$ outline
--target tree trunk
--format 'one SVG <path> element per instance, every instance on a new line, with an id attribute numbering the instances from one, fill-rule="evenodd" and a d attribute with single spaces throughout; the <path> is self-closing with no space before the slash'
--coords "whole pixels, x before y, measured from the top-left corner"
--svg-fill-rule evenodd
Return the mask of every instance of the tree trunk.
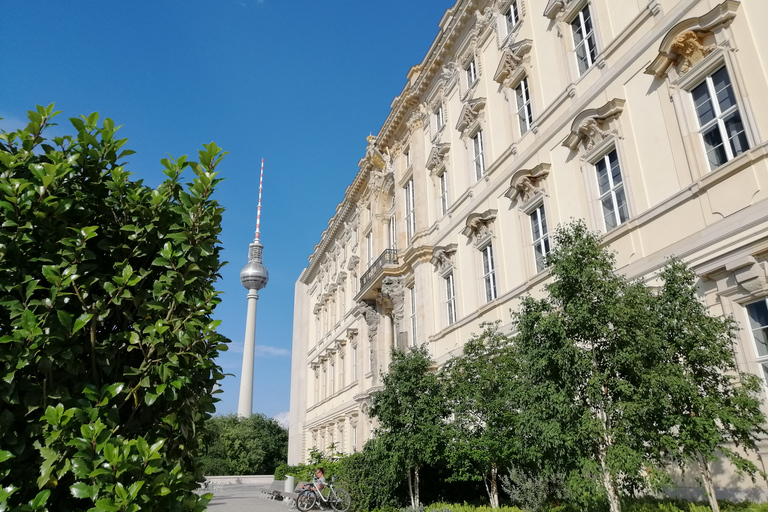
<path id="1" fill-rule="evenodd" d="M 716 493 L 713 481 L 710 462 L 702 454 L 698 454 L 698 458 L 703 486 L 708 498 L 710 506 L 713 512 L 720 512 L 719 505 L 717 501 Z"/>
<path id="2" fill-rule="evenodd" d="M 415 493 L 415 504 L 413 505 L 414 509 L 418 508 L 420 504 L 419 492 L 420 488 L 419 475 L 419 467 L 417 464 L 414 468 Z"/>
<path id="3" fill-rule="evenodd" d="M 408 467 L 407 471 L 408 473 L 408 479 L 407 477 L 408 485 L 409 495 L 411 502 L 411 507 L 415 509 L 413 488 L 412 479 L 411 467 Z"/>
<path id="4" fill-rule="evenodd" d="M 607 415 L 603 407 L 598 407 L 598 416 L 602 423 L 603 430 L 602 437 L 598 450 L 598 457 L 604 484 L 606 491 L 609 504 L 610 512 L 621 512 L 621 507 L 619 494 L 616 488 L 611 474 L 606 462 L 607 452 L 607 447 L 612 445 L 612 439 L 609 433 L 609 425 Z"/>
<path id="5" fill-rule="evenodd" d="M 497 479 L 498 467 L 494 462 L 491 467 L 490 486 L 490 490 L 489 494 L 490 502 L 492 508 L 499 508 L 499 501 Z"/>

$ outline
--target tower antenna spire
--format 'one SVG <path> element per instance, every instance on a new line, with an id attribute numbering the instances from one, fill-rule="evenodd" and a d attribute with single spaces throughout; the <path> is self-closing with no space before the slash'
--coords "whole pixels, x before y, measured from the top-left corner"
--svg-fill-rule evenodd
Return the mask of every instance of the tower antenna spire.
<path id="1" fill-rule="evenodd" d="M 261 163 L 261 167 L 259 188 L 259 192 L 257 210 L 257 218 L 255 235 L 254 242 L 260 242 L 260 225 L 261 205 L 263 182 L 264 158 L 262 158 Z"/>

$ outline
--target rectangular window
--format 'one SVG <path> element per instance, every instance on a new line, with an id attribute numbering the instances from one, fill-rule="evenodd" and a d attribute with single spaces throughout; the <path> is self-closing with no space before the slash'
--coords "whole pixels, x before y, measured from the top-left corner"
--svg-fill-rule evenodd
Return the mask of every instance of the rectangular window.
<path id="1" fill-rule="evenodd" d="M 474 59 L 472 59 L 466 69 L 467 82 L 467 86 L 470 87 L 476 82 L 477 78 L 477 71 L 476 64 Z"/>
<path id="2" fill-rule="evenodd" d="M 358 355 L 357 346 L 353 346 L 351 351 L 352 377 L 352 382 L 356 382 L 358 378 Z"/>
<path id="3" fill-rule="evenodd" d="M 700 84 L 692 89 L 691 93 L 699 125 L 699 132 L 702 138 L 710 169 L 714 169 L 750 148 L 741 118 L 732 85 L 725 67 L 721 68 L 705 78 Z"/>
<path id="4" fill-rule="evenodd" d="M 410 149 L 406 149 L 404 153 L 406 169 L 411 167 L 411 158 Z"/>
<path id="5" fill-rule="evenodd" d="M 366 236 L 367 268 L 371 267 L 373 263 L 373 247 L 372 232 L 369 232 Z"/>
<path id="6" fill-rule="evenodd" d="M 353 452 L 357 452 L 357 444 L 358 440 L 357 433 L 357 425 L 353 425 L 352 428 L 351 437 L 351 441 L 352 445 L 351 448 Z"/>
<path id="7" fill-rule="evenodd" d="M 320 400 L 320 386 L 319 375 L 317 371 L 315 371 L 315 390 L 314 388 L 315 394 L 315 403 L 318 403 Z"/>
<path id="8" fill-rule="evenodd" d="M 339 370 L 340 375 L 339 376 L 339 388 L 340 390 L 344 388 L 345 384 L 345 359 L 344 357 L 340 357 Z"/>
<path id="9" fill-rule="evenodd" d="M 574 49 L 576 56 L 580 76 L 595 63 L 597 51 L 596 50 L 595 38 L 589 6 L 587 3 L 570 23 L 572 28 L 574 45 Z"/>
<path id="10" fill-rule="evenodd" d="M 335 363 L 331 363 L 330 366 L 330 393 L 332 396 L 335 392 Z"/>
<path id="11" fill-rule="evenodd" d="M 328 395 L 328 374 L 326 366 L 324 365 L 322 370 L 323 372 L 323 389 L 322 396 L 324 400 Z"/>
<path id="12" fill-rule="evenodd" d="M 414 186 L 413 179 L 409 179 L 404 189 L 405 197 L 405 215 L 407 244 L 410 244 L 415 231 L 414 199 Z"/>
<path id="13" fill-rule="evenodd" d="M 435 121 L 436 131 L 440 131 L 443 127 L 445 122 L 443 108 L 441 104 L 434 113 L 435 119 Z"/>
<path id="14" fill-rule="evenodd" d="M 483 270 L 483 277 L 485 289 L 486 302 L 489 302 L 497 298 L 495 271 L 495 267 L 492 244 L 490 244 L 483 249 L 482 248 Z"/>
<path id="15" fill-rule="evenodd" d="M 533 120 L 531 103 L 528 85 L 527 81 L 527 77 L 524 77 L 515 89 L 517 108 L 517 114 L 519 122 L 520 132 L 521 136 L 530 130 Z"/>
<path id="16" fill-rule="evenodd" d="M 540 271 L 546 268 L 546 257 L 550 250 L 550 246 L 548 237 L 547 224 L 544 206 L 541 205 L 530 214 L 532 229 L 533 246 L 536 263 L 537 271 Z"/>
<path id="17" fill-rule="evenodd" d="M 514 27 L 519 21 L 519 13 L 517 4 L 517 0 L 513 0 L 506 12 L 504 13 L 506 24 L 508 34 L 511 33 Z"/>
<path id="18" fill-rule="evenodd" d="M 749 304 L 746 307 L 755 348 L 756 359 L 759 364 L 761 376 L 768 385 L 768 308 L 765 298 L 757 302 Z"/>
<path id="19" fill-rule="evenodd" d="M 449 275 L 445 277 L 446 293 L 447 302 L 446 300 L 448 325 L 452 325 L 456 320 L 456 308 L 455 295 L 454 276 L 452 272 Z"/>
<path id="20" fill-rule="evenodd" d="M 411 335 L 412 333 L 411 344 L 412 346 L 416 346 L 417 342 L 417 323 L 416 306 L 416 302 L 415 285 L 409 288 L 410 309 L 411 323 Z"/>
<path id="21" fill-rule="evenodd" d="M 484 150 L 484 143 L 482 130 L 480 130 L 472 137 L 473 145 L 473 155 L 475 171 L 475 176 L 477 180 L 482 179 L 485 173 Z"/>
<path id="22" fill-rule="evenodd" d="M 444 215 L 447 213 L 449 205 L 448 198 L 448 184 L 447 171 L 445 171 L 439 176 L 440 186 L 440 202 L 441 214 Z"/>
<path id="23" fill-rule="evenodd" d="M 614 149 L 595 164 L 597 175 L 598 190 L 600 195 L 600 200 L 606 231 L 609 231 L 628 220 L 629 215 L 625 192 L 620 167 L 616 150 Z"/>

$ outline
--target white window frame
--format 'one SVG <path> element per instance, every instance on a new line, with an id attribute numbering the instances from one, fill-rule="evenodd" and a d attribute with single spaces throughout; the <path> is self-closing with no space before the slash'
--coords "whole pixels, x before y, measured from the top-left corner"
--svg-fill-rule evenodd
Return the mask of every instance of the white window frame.
<path id="1" fill-rule="evenodd" d="M 707 73 L 703 78 L 687 89 L 695 119 L 701 147 L 710 171 L 722 166 L 739 155 L 749 150 L 752 146 L 746 121 L 739 106 L 738 95 L 728 68 L 724 61 L 719 65 Z M 733 100 L 733 105 L 723 111 L 719 101 L 711 101 L 718 96 L 714 83 L 713 76 L 720 71 L 724 71 L 726 75 Z M 728 131 L 725 121 L 738 115 L 741 126 L 741 133 L 745 140 L 746 147 L 741 151 L 737 153 L 731 143 L 732 137 L 728 138 Z M 696 106 L 696 101 L 694 97 L 694 91 L 703 85 L 707 94 L 707 98 L 712 110 L 713 118 L 702 125 Z M 714 131 L 719 135 L 721 144 L 717 147 L 723 147 L 725 154 L 725 160 L 716 164 L 710 159 L 705 140 L 705 135 Z"/>
<path id="2" fill-rule="evenodd" d="M 504 17 L 507 34 L 508 35 L 512 33 L 514 29 L 520 21 L 519 10 L 517 3 L 517 0 L 512 0 L 506 11 L 504 13 Z"/>
<path id="3" fill-rule="evenodd" d="M 483 279 L 486 303 L 492 302 L 494 300 L 498 297 L 497 290 L 496 269 L 492 243 L 488 243 L 487 245 L 480 249 L 482 262 Z"/>
<path id="4" fill-rule="evenodd" d="M 406 148 L 404 151 L 405 166 L 406 168 L 407 169 L 411 167 L 411 157 L 410 148 Z"/>
<path id="5" fill-rule="evenodd" d="M 518 123 L 521 137 L 531 129 L 533 122 L 533 117 L 528 77 L 524 76 L 514 88 L 516 102 Z"/>
<path id="6" fill-rule="evenodd" d="M 417 343 L 417 336 L 418 332 L 417 328 L 416 299 L 415 285 L 408 288 L 409 292 L 410 309 L 411 331 L 411 346 L 415 347 Z"/>
<path id="7" fill-rule="evenodd" d="M 329 365 L 329 388 L 331 396 L 335 394 L 336 390 L 335 386 L 336 382 L 335 378 L 336 368 L 335 361 L 331 361 Z"/>
<path id="8" fill-rule="evenodd" d="M 764 330 L 768 325 L 768 324 L 755 326 L 749 313 L 749 306 L 760 303 L 761 302 L 766 303 L 768 298 L 763 298 L 757 301 L 754 301 L 744 305 L 744 312 L 752 341 L 754 350 L 755 360 L 760 369 L 759 372 L 764 384 L 766 392 L 768 392 L 768 344 L 766 344 L 764 349 L 765 355 L 761 355 L 759 347 L 759 342 L 755 335 L 755 330 Z"/>
<path id="9" fill-rule="evenodd" d="M 406 234 L 406 245 L 410 245 L 410 244 L 415 233 L 415 207 L 414 184 L 412 176 L 406 183 L 404 188 L 405 200 L 405 212 Z"/>
<path id="10" fill-rule="evenodd" d="M 372 265 L 374 260 L 373 255 L 373 238 L 372 231 L 369 231 L 366 235 L 367 268 L 370 268 Z"/>
<path id="11" fill-rule="evenodd" d="M 471 138 L 473 155 L 473 161 L 476 181 L 480 181 L 485 175 L 486 170 L 485 161 L 485 152 L 483 130 L 479 128 Z"/>
<path id="12" fill-rule="evenodd" d="M 533 242 L 532 245 L 534 257 L 534 263 L 538 273 L 546 268 L 546 256 L 551 251 L 551 247 L 549 239 L 548 223 L 546 217 L 546 211 L 543 203 L 541 203 L 532 209 L 529 215 L 531 223 L 531 234 Z M 536 236 L 536 229 L 538 226 L 539 236 Z M 544 256 L 538 257 L 539 252 Z"/>
<path id="13" fill-rule="evenodd" d="M 440 132 L 445 124 L 445 120 L 444 111 L 442 103 L 440 103 L 434 113 L 436 132 Z"/>
<path id="14" fill-rule="evenodd" d="M 445 215 L 448 211 L 450 205 L 449 202 L 449 192 L 448 175 L 446 169 L 438 176 L 440 191 L 440 195 L 439 199 L 441 215 Z"/>
<path id="15" fill-rule="evenodd" d="M 450 272 L 445 278 L 446 300 L 447 322 L 449 326 L 454 324 L 457 318 L 456 311 L 456 305 L 455 286 L 454 273 Z"/>
<path id="16" fill-rule="evenodd" d="M 478 78 L 477 67 L 475 58 L 473 57 L 465 68 L 465 70 L 467 81 L 467 88 L 470 88 L 477 82 Z"/>
<path id="17" fill-rule="evenodd" d="M 357 382 L 358 378 L 358 350 L 356 345 L 351 347 L 351 352 L 352 378 L 352 382 Z"/>
<path id="18" fill-rule="evenodd" d="M 598 52 L 596 43 L 596 39 L 594 17 L 588 2 L 584 5 L 569 22 L 572 30 L 573 49 L 576 60 L 576 66 L 579 77 L 584 75 L 589 69 L 593 67 L 597 59 Z M 585 60 L 579 60 L 579 51 L 582 46 L 585 50 Z M 588 18 L 590 22 L 590 28 L 587 32 L 586 21 Z M 586 62 L 586 67 L 581 68 L 581 62 Z M 577 40 L 577 36 L 581 37 L 580 41 Z"/>
<path id="19" fill-rule="evenodd" d="M 626 187 L 626 181 L 622 171 L 619 155 L 617 149 L 613 147 L 599 158 L 593 162 L 596 180 L 596 188 L 599 200 L 599 209 L 603 222 L 604 227 L 606 232 L 613 230 L 628 221 L 630 217 L 629 212 L 629 206 Z M 604 192 L 600 188 L 600 179 L 601 165 L 605 169 L 608 188 Z M 606 201 L 611 208 L 610 212 L 614 218 L 615 225 L 609 226 L 606 217 Z M 611 161 L 611 155 L 615 155 L 615 162 L 620 180 L 619 184 L 615 183 L 615 178 Z M 624 201 L 622 210 L 619 200 L 621 195 L 623 195 Z"/>

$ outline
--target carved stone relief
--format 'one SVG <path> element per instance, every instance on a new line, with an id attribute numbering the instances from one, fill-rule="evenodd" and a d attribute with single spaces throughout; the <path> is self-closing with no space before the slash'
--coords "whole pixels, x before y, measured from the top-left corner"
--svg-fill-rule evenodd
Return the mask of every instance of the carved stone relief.
<path id="1" fill-rule="evenodd" d="M 585 152 L 588 152 L 605 139 L 610 136 L 618 136 L 618 130 L 614 129 L 610 129 L 610 123 L 622 113 L 625 100 L 615 98 L 598 108 L 582 111 L 572 122 L 570 134 L 564 140 L 563 145 L 574 151 L 578 150 L 580 145 Z"/>
<path id="2" fill-rule="evenodd" d="M 703 45 L 698 34 L 690 30 L 682 33 L 675 37 L 671 46 L 671 50 L 680 55 L 680 59 L 679 70 L 681 74 L 686 73 L 694 65 L 700 61 L 707 55 L 716 49 L 716 45 Z"/>
<path id="3" fill-rule="evenodd" d="M 468 128 L 473 127 L 480 117 L 483 110 L 486 104 L 486 98 L 475 98 L 466 102 L 459 115 L 459 120 L 455 128 L 464 135 Z"/>
<path id="4" fill-rule="evenodd" d="M 510 187 L 504 195 L 512 201 L 523 205 L 527 203 L 533 198 L 542 193 L 541 183 L 549 174 L 550 164 L 544 163 L 530 169 L 524 169 L 516 172 L 513 176 L 510 183 Z"/>
<path id="5" fill-rule="evenodd" d="M 432 170 L 441 168 L 450 150 L 450 143 L 441 143 L 435 145 L 430 152 L 427 160 L 426 167 L 428 170 Z"/>
<path id="6" fill-rule="evenodd" d="M 433 249 L 433 253 L 430 262 L 435 268 L 435 271 L 441 275 L 445 275 L 453 269 L 454 265 L 452 259 L 452 257 L 455 253 L 457 249 L 457 244 L 451 244 L 444 246 L 438 246 Z"/>
<path id="7" fill-rule="evenodd" d="M 468 216 L 465 227 L 462 231 L 462 234 L 472 241 L 474 246 L 479 248 L 486 244 L 492 238 L 493 234 L 490 228 L 496 217 L 497 210 L 493 209 L 489 209 L 482 213 L 475 213 Z"/>

